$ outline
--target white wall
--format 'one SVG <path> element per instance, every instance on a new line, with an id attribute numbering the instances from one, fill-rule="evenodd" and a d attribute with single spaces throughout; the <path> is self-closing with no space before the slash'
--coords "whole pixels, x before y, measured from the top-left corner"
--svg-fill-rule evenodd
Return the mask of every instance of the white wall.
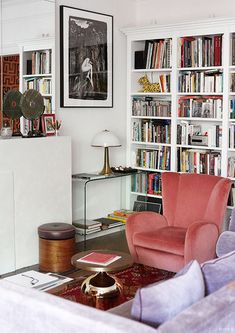
<path id="1" fill-rule="evenodd" d="M 103 152 L 102 148 L 95 148 L 91 147 L 91 141 L 94 135 L 99 131 L 106 129 L 113 131 L 120 139 L 122 144 L 122 148 L 113 148 L 110 152 L 110 165 L 125 165 L 126 116 L 126 49 L 125 36 L 121 33 L 119 29 L 124 26 L 135 24 L 135 2 L 132 0 L 83 0 L 79 1 L 71 0 L 58 0 L 56 6 L 56 50 L 57 58 L 56 63 L 57 73 L 57 78 L 59 78 L 59 70 L 60 66 L 59 59 L 59 5 L 65 5 L 112 15 L 114 16 L 114 38 L 113 42 L 114 50 L 114 58 L 113 56 L 114 68 L 113 78 L 114 89 L 113 93 L 114 101 L 114 107 L 105 109 L 60 108 L 59 103 L 59 94 L 60 88 L 59 80 L 57 79 L 56 91 L 57 113 L 62 122 L 61 134 L 65 135 L 72 135 L 72 154 L 73 158 L 72 167 L 73 173 L 97 171 L 102 170 L 103 158 Z M 101 215 L 101 207 L 112 209 L 118 208 L 118 202 L 121 199 L 117 193 L 118 189 L 107 184 L 92 186 L 93 192 L 88 199 L 90 203 L 96 201 L 98 211 Z M 74 204 L 74 215 L 76 216 L 77 205 L 81 202 L 81 197 L 76 195 L 77 185 L 75 185 L 73 194 Z M 109 193 L 109 197 L 103 196 L 104 192 Z M 95 215 L 94 210 L 96 205 L 93 205 L 93 215 Z"/>
<path id="2" fill-rule="evenodd" d="M 18 44 L 24 44 L 24 41 L 33 40 L 43 38 L 53 37 L 55 33 L 55 3 L 42 0 L 32 0 L 28 1 L 24 0 L 2 0 L 1 17 L 1 25 L 0 29 L 2 30 L 1 35 L 0 45 L 2 49 L 1 54 L 9 54 L 18 53 L 19 51 Z"/>
<path id="3" fill-rule="evenodd" d="M 188 21 L 201 19 L 205 19 L 215 17 L 230 17 L 235 15 L 235 1 L 233 0 L 179 0 L 181 1 L 171 0 L 162 1 L 158 0 L 136 0 L 136 12 L 137 24 L 141 25 L 164 24 L 184 21 Z"/>

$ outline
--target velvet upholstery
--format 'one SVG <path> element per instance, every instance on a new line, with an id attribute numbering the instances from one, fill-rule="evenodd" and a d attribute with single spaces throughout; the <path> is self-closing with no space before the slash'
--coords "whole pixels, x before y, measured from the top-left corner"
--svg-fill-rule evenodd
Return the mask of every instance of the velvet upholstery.
<path id="1" fill-rule="evenodd" d="M 126 236 L 130 252 L 135 262 L 144 264 L 159 268 L 177 272 L 189 262 L 194 259 L 201 263 L 215 257 L 215 248 L 226 209 L 228 197 L 231 186 L 231 180 L 224 178 L 215 176 L 192 174 L 183 174 L 172 172 L 164 172 L 162 178 L 163 215 L 152 212 L 142 212 L 131 215 L 128 219 L 126 226 Z"/>
<path id="2" fill-rule="evenodd" d="M 179 275 L 175 278 L 170 279 L 161 283 L 155 283 L 143 288 L 140 288 L 137 292 L 132 305 L 131 315 L 134 319 L 142 322 L 154 327 L 158 327 L 160 325 L 176 316 L 179 313 L 204 297 L 205 293 L 205 287 L 202 272 L 200 266 L 197 261 L 193 260 L 184 272 L 184 274 Z"/>
<path id="3" fill-rule="evenodd" d="M 230 283 L 235 280 L 235 251 L 228 253 L 219 258 L 203 263 L 201 267 L 204 278 L 206 290 L 206 295 L 208 295 L 216 291 L 221 288 L 225 285 Z"/>
<path id="4" fill-rule="evenodd" d="M 230 222 L 228 231 L 225 231 L 220 235 L 216 245 L 216 253 L 218 257 L 220 257 L 227 253 L 228 253 L 235 250 L 235 209 L 233 209 L 231 216 Z"/>

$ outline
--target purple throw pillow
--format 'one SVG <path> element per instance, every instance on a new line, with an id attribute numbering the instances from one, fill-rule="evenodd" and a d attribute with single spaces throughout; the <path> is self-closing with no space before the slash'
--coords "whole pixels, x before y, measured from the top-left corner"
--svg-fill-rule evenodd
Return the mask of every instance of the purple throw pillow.
<path id="1" fill-rule="evenodd" d="M 205 288 L 201 268 L 198 262 L 195 259 L 188 268 L 185 274 L 179 276 L 160 283 L 156 283 L 140 289 L 137 292 L 133 302 L 131 313 L 134 319 L 145 323 L 151 326 L 156 327 L 171 319 L 183 310 L 203 298 L 205 293 Z"/>
<path id="2" fill-rule="evenodd" d="M 204 278 L 206 291 L 206 295 L 208 295 L 212 293 L 221 288 L 227 284 L 235 280 L 235 251 L 232 251 L 219 258 L 205 262 L 201 266 Z"/>

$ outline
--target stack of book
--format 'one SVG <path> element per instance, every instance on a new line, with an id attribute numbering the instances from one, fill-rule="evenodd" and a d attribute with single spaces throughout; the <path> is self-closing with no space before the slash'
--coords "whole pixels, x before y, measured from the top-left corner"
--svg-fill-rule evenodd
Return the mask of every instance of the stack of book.
<path id="1" fill-rule="evenodd" d="M 123 223 L 121 221 L 108 218 L 109 217 L 104 217 L 96 219 L 96 221 L 100 222 L 102 226 L 101 227 L 102 230 L 104 230 L 116 227 L 123 225 Z"/>
<path id="2" fill-rule="evenodd" d="M 133 211 L 124 209 L 119 209 L 121 210 L 116 210 L 111 213 L 106 216 L 108 217 L 104 217 L 96 219 L 95 221 L 100 222 L 102 225 L 102 227 L 101 227 L 103 230 L 108 229 L 119 226 L 121 226 L 126 223 L 128 217 L 133 213 L 134 213 Z"/>
<path id="3" fill-rule="evenodd" d="M 97 232 L 101 230 L 102 223 L 100 221 L 94 220 L 86 220 L 86 222 L 85 224 L 83 219 L 78 219 L 80 220 L 73 221 L 73 225 L 74 225 L 78 234 L 82 235 L 86 234 L 86 235 Z"/>
<path id="4" fill-rule="evenodd" d="M 6 281 L 22 286 L 36 289 L 41 291 L 45 291 L 63 284 L 73 280 L 74 279 L 54 273 L 48 272 L 50 273 L 42 273 L 37 271 L 31 270 L 27 271 L 14 275 L 4 278 Z"/>
<path id="5" fill-rule="evenodd" d="M 121 209 L 120 210 L 116 210 L 109 214 L 108 214 L 107 218 L 108 218 L 112 220 L 120 221 L 122 223 L 126 223 L 127 220 L 130 215 L 134 213 L 135 212 L 131 210 Z"/>

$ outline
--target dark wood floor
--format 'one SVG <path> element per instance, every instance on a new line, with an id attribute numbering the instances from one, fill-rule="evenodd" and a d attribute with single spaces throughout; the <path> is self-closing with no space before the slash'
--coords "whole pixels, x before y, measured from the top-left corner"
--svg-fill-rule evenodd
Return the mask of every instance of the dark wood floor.
<path id="1" fill-rule="evenodd" d="M 97 237 L 86 242 L 86 250 L 104 249 L 113 250 L 129 253 L 125 235 L 125 231 L 120 231 L 122 232 L 115 232 L 115 233 L 100 237 Z M 5 277 L 11 275 L 17 274 L 30 270 L 34 270 L 38 271 L 40 266 L 36 265 L 32 265 L 32 266 L 25 267 L 8 273 L 9 274 L 0 275 L 0 278 Z M 84 251 L 84 243 L 82 242 L 76 244 L 76 250 L 77 252 Z M 64 275 L 69 275 L 75 271 L 74 269 L 73 271 L 69 272 L 68 272 Z"/>
<path id="2" fill-rule="evenodd" d="M 100 237 L 96 237 L 96 238 L 89 240 L 86 241 L 86 248 L 87 250 L 104 249 L 120 251 L 125 252 L 129 252 L 127 242 L 126 243 L 125 231 L 120 231 L 122 232 L 116 232 L 112 234 Z M 83 251 L 84 249 L 84 242 L 80 243 L 77 243 L 76 247 L 78 251 Z"/>

